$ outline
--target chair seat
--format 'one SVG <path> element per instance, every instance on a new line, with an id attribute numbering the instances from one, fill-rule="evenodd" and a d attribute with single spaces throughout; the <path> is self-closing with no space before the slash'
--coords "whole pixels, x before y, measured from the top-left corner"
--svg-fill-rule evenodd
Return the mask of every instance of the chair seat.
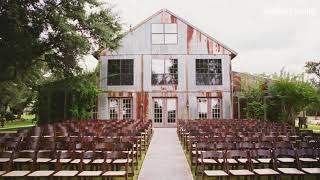
<path id="1" fill-rule="evenodd" d="M 127 159 L 117 159 L 115 160 L 111 163 L 118 164 L 123 164 L 127 163 Z M 128 163 L 131 163 L 132 161 L 132 159 L 130 159 L 129 158 Z"/>
<path id="2" fill-rule="evenodd" d="M 308 173 L 311 174 L 320 174 L 320 168 L 302 168 L 303 171 Z"/>
<path id="3" fill-rule="evenodd" d="M 198 162 L 200 163 L 204 162 L 202 163 L 209 164 L 216 164 L 217 162 L 213 159 L 203 159 L 203 162 L 201 158 L 198 158 Z"/>
<path id="4" fill-rule="evenodd" d="M 80 172 L 77 176 L 100 176 L 102 173 L 102 171 L 84 171 Z"/>
<path id="5" fill-rule="evenodd" d="M 254 172 L 259 175 L 278 175 L 280 174 L 276 171 L 272 169 L 267 168 L 265 169 L 253 169 Z"/>
<path id="6" fill-rule="evenodd" d="M 35 171 L 29 174 L 28 175 L 28 176 L 35 177 L 45 177 L 50 176 L 55 172 L 52 170 L 38 170 L 40 171 Z"/>
<path id="7" fill-rule="evenodd" d="M 67 177 L 72 177 L 77 175 L 78 173 L 78 171 L 66 170 L 63 170 L 59 171 L 52 176 Z"/>
<path id="8" fill-rule="evenodd" d="M 195 155 L 197 154 L 197 151 L 192 151 L 192 154 Z M 205 151 L 198 151 L 198 155 L 199 155 L 203 152 L 207 152 Z"/>
<path id="9" fill-rule="evenodd" d="M 81 159 L 75 159 L 69 163 L 76 164 L 80 163 Z M 88 164 L 93 160 L 89 159 L 83 159 L 83 163 L 86 164 Z"/>
<path id="10" fill-rule="evenodd" d="M 21 177 L 25 176 L 31 172 L 29 171 L 11 171 L 7 173 L 2 175 L 2 177 Z"/>
<path id="11" fill-rule="evenodd" d="M 205 170 L 204 172 L 206 176 L 211 177 L 228 176 L 228 175 L 225 171 L 221 170 Z"/>
<path id="12" fill-rule="evenodd" d="M 248 170 L 242 169 L 244 170 L 229 170 L 230 173 L 235 176 L 249 176 L 254 175 L 254 173 Z"/>
<path id="13" fill-rule="evenodd" d="M 24 163 L 25 162 L 29 162 L 33 159 L 29 158 L 17 158 L 13 160 L 13 162 Z"/>
<path id="14" fill-rule="evenodd" d="M 125 153 L 134 154 L 134 155 L 138 152 L 134 151 L 122 151 Z"/>
<path id="15" fill-rule="evenodd" d="M 317 159 L 311 158 L 299 158 L 300 161 L 307 162 L 317 162 Z"/>
<path id="16" fill-rule="evenodd" d="M 284 174 L 295 175 L 301 175 L 306 174 L 301 171 L 295 168 L 278 168 L 278 172 L 279 171 Z"/>
<path id="17" fill-rule="evenodd" d="M 231 164 L 237 164 L 238 162 L 234 159 L 227 159 L 227 162 Z M 218 159 L 219 164 L 220 163 L 223 163 L 224 161 L 224 159 Z"/>
<path id="18" fill-rule="evenodd" d="M 8 162 L 10 159 L 11 158 L 0 158 L 0 163 Z"/>
<path id="19" fill-rule="evenodd" d="M 277 160 L 283 163 L 292 163 L 296 160 L 293 158 L 277 158 Z"/>
<path id="20" fill-rule="evenodd" d="M 71 160 L 72 159 L 60 159 L 60 163 L 69 163 Z M 57 159 L 53 159 L 55 160 L 53 160 L 49 161 L 54 163 L 57 162 Z"/>
<path id="21" fill-rule="evenodd" d="M 51 161 L 51 159 L 47 158 L 37 158 L 36 162 L 41 163 L 43 163 Z"/>
<path id="22" fill-rule="evenodd" d="M 126 171 L 108 171 L 104 173 L 103 172 L 102 176 L 125 176 L 126 175 Z"/>
<path id="23" fill-rule="evenodd" d="M 0 176 L 5 173 L 7 172 L 5 171 L 0 171 Z"/>
<path id="24" fill-rule="evenodd" d="M 249 160 L 248 159 L 240 158 L 238 159 L 237 160 L 241 163 L 245 163 Z M 260 163 L 254 159 L 251 159 L 253 163 Z"/>
<path id="25" fill-rule="evenodd" d="M 104 161 L 104 159 L 96 159 L 91 162 L 94 164 L 102 164 Z M 111 163 L 112 160 L 110 159 L 106 159 L 106 161 L 107 163 Z"/>
<path id="26" fill-rule="evenodd" d="M 269 158 L 258 158 L 257 161 L 259 161 L 261 163 L 270 163 L 271 159 Z"/>

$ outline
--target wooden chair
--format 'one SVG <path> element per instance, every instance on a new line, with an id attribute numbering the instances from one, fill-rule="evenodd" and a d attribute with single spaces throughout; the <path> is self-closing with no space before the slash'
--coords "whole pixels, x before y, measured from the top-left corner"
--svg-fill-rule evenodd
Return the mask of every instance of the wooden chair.
<path id="1" fill-rule="evenodd" d="M 69 164 L 69 162 L 73 160 L 72 157 L 72 153 L 67 151 L 58 151 L 56 158 L 50 162 L 54 162 L 56 166 L 56 173 L 55 173 L 51 176 L 56 177 L 72 177 L 76 176 L 79 172 L 78 170 L 70 170 L 67 168 Z"/>
<path id="2" fill-rule="evenodd" d="M 99 177 L 102 173 L 102 166 L 100 167 L 101 169 L 99 170 L 93 170 L 92 165 L 88 171 L 86 167 L 88 164 L 86 160 L 90 160 L 90 162 L 93 162 L 95 159 L 95 153 L 92 151 L 88 151 L 86 152 L 82 152 L 82 156 L 79 165 L 79 174 L 76 176 L 81 177 Z M 105 158 L 104 157 L 102 164 L 105 162 Z"/>
<path id="3" fill-rule="evenodd" d="M 251 158 L 250 165 L 250 170 L 254 172 L 258 178 L 259 179 L 264 176 L 270 177 L 274 177 L 274 179 L 278 179 L 280 174 L 280 173 L 276 171 L 275 165 L 275 161 L 273 158 L 271 150 L 261 149 L 257 149 L 255 150 L 251 150 L 250 153 L 250 160 Z"/>
<path id="4" fill-rule="evenodd" d="M 249 151 L 234 150 L 230 150 L 226 152 L 226 164 L 227 170 L 229 175 L 239 177 L 243 176 L 244 177 L 249 177 L 252 179 L 254 179 L 254 174 L 250 169 L 250 160 Z M 236 163 L 232 161 L 235 160 L 239 162 L 240 163 Z"/>
<path id="5" fill-rule="evenodd" d="M 298 161 L 297 156 L 295 151 L 291 149 L 276 149 L 273 151 L 273 155 L 276 163 L 275 164 L 277 171 L 281 172 L 283 176 L 284 175 L 288 175 L 292 177 L 293 180 L 295 176 L 298 176 L 300 180 L 302 176 L 306 174 L 305 173 L 299 170 Z"/>
<path id="6" fill-rule="evenodd" d="M 14 158 L 11 159 L 10 164 L 13 166 L 9 167 L 8 166 L 8 170 L 4 175 L 3 173 L 2 177 L 9 178 L 24 177 L 26 176 L 33 171 L 34 171 L 34 164 L 35 152 L 21 152 L 13 154 Z M 28 169 L 25 169 L 26 168 Z"/>
<path id="7" fill-rule="evenodd" d="M 8 171 L 10 166 L 11 166 L 10 162 L 12 162 L 13 154 L 12 152 L 4 151 L 2 152 L 0 152 L 0 171 L 4 171 L 4 172 Z"/>
<path id="8" fill-rule="evenodd" d="M 198 178 L 198 174 L 202 175 L 202 180 L 203 180 L 207 177 L 219 177 L 219 178 L 223 177 L 227 177 L 229 176 L 227 172 L 226 162 L 225 153 L 224 151 L 207 151 L 201 153 L 201 158 L 200 163 L 201 161 L 201 167 L 202 169 L 199 173 L 197 169 L 196 170 L 196 179 Z M 213 165 L 215 165 L 215 169 L 213 169 Z"/>
<path id="9" fill-rule="evenodd" d="M 125 180 L 129 179 L 128 178 L 129 173 L 128 169 L 130 161 L 128 153 L 124 153 L 121 151 L 114 151 L 110 153 L 106 152 L 105 155 L 105 159 L 112 159 L 112 160 L 109 164 L 108 161 L 104 161 L 103 168 L 103 174 L 100 176 L 105 177 L 112 177 L 110 178 L 117 177 L 125 177 Z M 124 167 L 124 169 L 121 169 L 120 165 Z M 120 162 L 121 160 L 121 163 L 119 163 Z M 118 162 L 117 161 L 118 159 Z"/>

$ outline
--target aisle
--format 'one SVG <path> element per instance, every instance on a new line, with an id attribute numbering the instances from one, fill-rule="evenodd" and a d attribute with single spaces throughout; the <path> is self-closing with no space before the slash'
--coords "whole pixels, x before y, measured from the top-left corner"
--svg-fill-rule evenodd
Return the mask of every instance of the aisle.
<path id="1" fill-rule="evenodd" d="M 192 180 L 193 178 L 191 171 L 178 138 L 175 128 L 155 128 L 153 136 L 151 142 L 144 161 L 139 175 L 138 180 Z"/>

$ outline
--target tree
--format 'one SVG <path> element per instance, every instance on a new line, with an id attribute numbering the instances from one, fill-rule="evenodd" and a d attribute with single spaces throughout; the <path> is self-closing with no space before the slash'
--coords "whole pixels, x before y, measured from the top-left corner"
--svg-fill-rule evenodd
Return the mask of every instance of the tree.
<path id="1" fill-rule="evenodd" d="M 77 61 L 83 55 L 106 48 L 115 49 L 119 45 L 118 43 L 122 36 L 118 17 L 112 13 L 111 9 L 96 0 L 48 0 L 44 1 L 32 0 L 21 0 L 17 1 L 7 0 L 2 0 L 0 3 L 0 55 L 2 60 L 0 62 L 0 82 L 13 79 L 23 73 L 33 65 L 41 61 L 45 63 L 53 73 L 59 74 L 64 77 L 71 76 L 80 71 Z"/>
<path id="2" fill-rule="evenodd" d="M 246 106 L 244 109 L 246 113 L 247 118 L 258 119 L 263 119 L 264 113 L 264 107 L 265 109 L 264 100 L 264 91 L 262 87 L 264 84 L 265 83 L 261 81 L 257 81 L 257 82 L 251 84 L 247 86 L 243 85 L 241 87 L 241 96 L 246 102 Z"/>
<path id="3" fill-rule="evenodd" d="M 38 86 L 44 82 L 44 75 L 50 74 L 52 79 L 58 80 L 76 75 L 81 74 L 81 70 L 78 65 L 78 60 L 84 55 L 90 53 L 99 54 L 100 50 L 107 49 L 113 50 L 119 46 L 119 41 L 123 36 L 118 16 L 111 12 L 113 10 L 97 0 L 47 0 L 43 1 L 35 0 L 2 0 L 0 3 L 0 76 L 0 118 L 9 109 L 20 112 L 27 105 L 34 101 L 34 95 L 38 90 Z"/>
<path id="4" fill-rule="evenodd" d="M 315 75 L 315 78 L 312 79 L 314 83 L 316 83 L 319 87 L 320 85 L 320 62 L 314 62 L 311 61 L 307 62 L 305 66 L 306 70 L 306 71 L 308 74 L 312 74 Z"/>
<path id="5" fill-rule="evenodd" d="M 306 109 L 308 105 L 317 101 L 317 94 L 316 89 L 311 83 L 304 80 L 302 76 L 293 76 L 282 72 L 280 76 L 276 77 L 274 79 L 269 87 L 269 90 L 272 96 L 277 99 L 281 104 L 281 111 L 283 120 L 284 120 L 293 125 L 295 124 L 295 120 L 299 112 L 300 112 Z"/>

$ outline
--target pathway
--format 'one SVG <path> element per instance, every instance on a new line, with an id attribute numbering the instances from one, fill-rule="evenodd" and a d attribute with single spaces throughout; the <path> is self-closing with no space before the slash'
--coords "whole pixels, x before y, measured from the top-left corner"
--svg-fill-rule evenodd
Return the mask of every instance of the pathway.
<path id="1" fill-rule="evenodd" d="M 181 145 L 178 138 L 175 128 L 155 128 L 153 136 L 148 150 L 144 161 L 139 175 L 138 180 L 194 180 L 189 166 Z"/>

